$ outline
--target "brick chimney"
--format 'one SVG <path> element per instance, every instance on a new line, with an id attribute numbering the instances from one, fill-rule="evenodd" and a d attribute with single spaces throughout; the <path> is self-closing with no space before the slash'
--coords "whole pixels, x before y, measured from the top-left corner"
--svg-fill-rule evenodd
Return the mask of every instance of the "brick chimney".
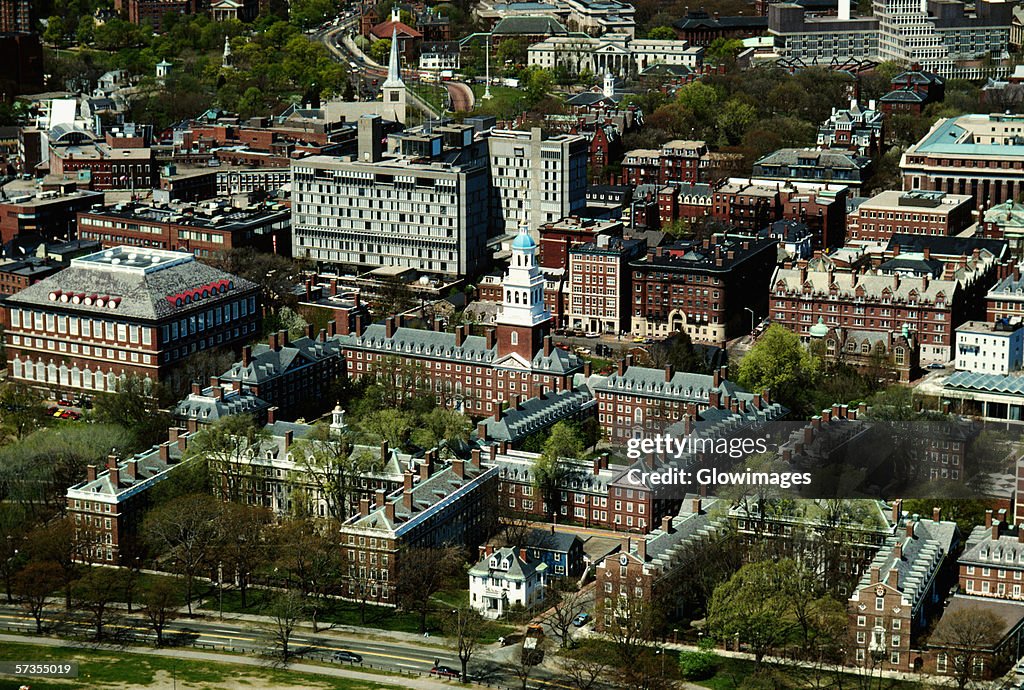
<path id="1" fill-rule="evenodd" d="M 495 347 L 497 342 L 496 333 L 496 329 L 490 328 L 485 331 L 485 345 L 486 349 L 490 350 Z"/>
<path id="2" fill-rule="evenodd" d="M 362 497 L 359 502 L 359 512 L 360 516 L 365 516 L 369 515 L 370 507 L 368 498 Z"/>
<path id="3" fill-rule="evenodd" d="M 480 470 L 481 466 L 481 453 L 479 448 L 474 448 L 471 452 L 471 466 L 476 470 Z M 497 447 L 492 445 L 491 447 L 492 451 Z M 492 461 L 494 458 L 494 453 L 492 453 Z"/>
<path id="4" fill-rule="evenodd" d="M 353 331 L 356 336 L 362 336 L 364 329 L 364 322 L 362 314 L 356 314 L 354 318 L 354 331 Z"/>
<path id="5" fill-rule="evenodd" d="M 387 502 L 384 507 L 385 516 L 388 521 L 392 524 L 396 523 L 395 513 L 396 507 L 394 502 Z"/>
<path id="6" fill-rule="evenodd" d="M 388 316 L 385 321 L 385 333 L 387 338 L 391 338 L 394 336 L 396 328 L 395 325 L 395 316 Z"/>
<path id="7" fill-rule="evenodd" d="M 932 520 L 939 523 L 941 515 L 941 508 L 937 506 L 933 508 Z"/>
<path id="8" fill-rule="evenodd" d="M 887 584 L 894 588 L 898 588 L 899 584 L 899 570 L 894 567 L 889 570 L 887 578 Z"/>
<path id="9" fill-rule="evenodd" d="M 646 562 L 646 539 L 642 536 L 636 540 L 636 548 L 637 554 L 639 558 L 642 562 Z"/>
<path id="10" fill-rule="evenodd" d="M 519 549 L 519 559 L 525 563 L 528 563 L 529 561 L 527 550 L 524 546 Z"/>
<path id="11" fill-rule="evenodd" d="M 618 376 L 623 377 L 628 367 L 627 361 L 624 357 L 618 360 L 617 372 Z"/>
<path id="12" fill-rule="evenodd" d="M 501 400 L 492 400 L 490 403 L 491 412 L 494 419 L 497 422 L 501 421 L 502 417 L 503 401 Z"/>
<path id="13" fill-rule="evenodd" d="M 985 522 L 984 524 L 986 529 L 991 528 L 993 520 L 993 511 L 990 509 L 985 511 Z"/>
<path id="14" fill-rule="evenodd" d="M 716 369 L 713 373 L 713 380 L 712 384 L 716 389 L 721 383 L 721 377 L 720 370 Z"/>
<path id="15" fill-rule="evenodd" d="M 411 470 L 406 470 L 403 474 L 403 490 L 407 492 L 412 490 L 413 484 L 414 476 Z"/>
<path id="16" fill-rule="evenodd" d="M 386 464 L 388 462 L 390 455 L 390 450 L 388 441 L 385 440 L 380 443 L 380 454 L 381 462 Z"/>
<path id="17" fill-rule="evenodd" d="M 284 434 L 284 449 L 287 451 L 291 446 L 293 442 L 294 434 L 292 430 L 287 430 Z"/>
<path id="18" fill-rule="evenodd" d="M 267 409 L 267 423 L 271 425 L 275 424 L 276 420 L 276 412 L 280 409 L 276 406 L 272 406 Z"/>
<path id="19" fill-rule="evenodd" d="M 915 535 L 915 521 L 912 519 L 908 519 L 906 526 L 906 536 L 909 538 L 913 538 Z"/>
<path id="20" fill-rule="evenodd" d="M 459 458 L 455 458 L 452 462 L 452 468 L 455 475 L 460 479 L 465 479 L 465 463 L 463 459 Z"/>
<path id="21" fill-rule="evenodd" d="M 97 476 L 97 466 L 93 464 L 89 464 L 87 467 L 87 481 L 91 482 L 96 480 Z"/>
<path id="22" fill-rule="evenodd" d="M 191 395 L 198 396 L 202 395 L 202 388 L 200 382 L 192 382 L 191 387 Z"/>
<path id="23" fill-rule="evenodd" d="M 271 350 L 276 351 L 280 350 L 279 335 L 278 333 L 271 333 L 268 338 L 268 345 Z"/>
<path id="24" fill-rule="evenodd" d="M 428 459 L 420 462 L 419 465 L 419 473 L 420 481 L 425 481 L 430 478 L 433 468 L 433 463 Z"/>
<path id="25" fill-rule="evenodd" d="M 702 499 L 698 497 L 692 499 L 691 509 L 692 513 L 696 514 L 700 514 L 702 510 Z"/>
<path id="26" fill-rule="evenodd" d="M 720 392 L 717 390 L 711 390 L 708 397 L 709 403 L 709 407 L 717 409 L 720 405 Z"/>
<path id="27" fill-rule="evenodd" d="M 413 507 L 413 494 L 411 490 L 406 490 L 403 492 L 402 499 L 403 505 L 407 511 L 412 511 Z"/>
<path id="28" fill-rule="evenodd" d="M 278 330 L 279 339 L 279 343 L 281 347 L 286 347 L 290 345 L 290 341 L 288 331 L 284 329 Z"/>
<path id="29" fill-rule="evenodd" d="M 486 422 L 482 421 L 477 423 L 477 437 L 481 440 L 486 440 L 487 434 Z"/>
<path id="30" fill-rule="evenodd" d="M 385 502 L 386 493 L 384 489 L 378 489 L 375 493 L 375 507 L 380 508 L 384 506 Z"/>
<path id="31" fill-rule="evenodd" d="M 252 347 L 249 345 L 245 345 L 242 349 L 242 362 L 243 366 L 247 366 L 251 363 L 252 357 Z"/>
<path id="32" fill-rule="evenodd" d="M 584 362 L 583 371 L 583 375 L 588 378 L 592 375 L 592 363 L 588 360 Z"/>
<path id="33" fill-rule="evenodd" d="M 549 357 L 552 352 L 552 337 L 549 335 L 545 335 L 543 339 L 543 348 L 545 357 Z"/>
<path id="34" fill-rule="evenodd" d="M 661 524 L 661 528 L 663 532 L 668 533 L 673 533 L 673 519 L 671 515 L 666 515 L 662 517 Z"/>
<path id="35" fill-rule="evenodd" d="M 166 465 L 170 463 L 170 443 L 166 442 L 159 445 L 159 458 L 162 463 Z"/>

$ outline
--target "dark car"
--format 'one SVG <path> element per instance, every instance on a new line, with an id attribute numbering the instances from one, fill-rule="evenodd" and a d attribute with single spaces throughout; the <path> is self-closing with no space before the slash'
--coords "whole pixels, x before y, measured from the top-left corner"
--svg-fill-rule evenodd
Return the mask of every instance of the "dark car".
<path id="1" fill-rule="evenodd" d="M 933 363 L 928 365 L 927 364 L 927 368 L 933 370 L 938 370 L 945 369 L 945 365 L 944 365 L 940 363 Z"/>
<path id="2" fill-rule="evenodd" d="M 356 653 L 344 650 L 339 650 L 333 654 L 333 660 L 337 662 L 357 663 L 361 663 L 363 659 L 362 656 Z"/>
<path id="3" fill-rule="evenodd" d="M 435 674 L 439 676 L 453 678 L 457 678 L 461 676 L 461 672 L 449 666 L 437 665 L 431 669 L 430 674 Z"/>

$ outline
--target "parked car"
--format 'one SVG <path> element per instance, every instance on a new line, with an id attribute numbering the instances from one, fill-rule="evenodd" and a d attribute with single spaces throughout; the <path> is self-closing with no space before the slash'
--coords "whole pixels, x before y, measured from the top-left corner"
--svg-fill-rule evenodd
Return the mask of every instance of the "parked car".
<path id="1" fill-rule="evenodd" d="M 73 401 L 69 398 L 64 397 L 60 399 L 59 398 L 58 404 L 64 406 L 71 406 L 73 405 Z"/>
<path id="2" fill-rule="evenodd" d="M 362 656 L 354 652 L 343 650 L 339 650 L 334 653 L 332 657 L 335 662 L 354 663 L 360 663 L 364 660 Z"/>
<path id="3" fill-rule="evenodd" d="M 581 627 L 587 624 L 591 619 L 591 614 L 585 613 L 581 613 L 574 618 L 572 622 L 575 627 Z"/>
<path id="4" fill-rule="evenodd" d="M 927 368 L 931 370 L 941 370 L 946 368 L 944 364 L 938 363 L 934 363 L 927 365 Z"/>
<path id="5" fill-rule="evenodd" d="M 435 674 L 442 677 L 455 678 L 459 678 L 461 675 L 460 671 L 448 666 L 442 665 L 436 665 L 430 670 L 431 676 Z"/>

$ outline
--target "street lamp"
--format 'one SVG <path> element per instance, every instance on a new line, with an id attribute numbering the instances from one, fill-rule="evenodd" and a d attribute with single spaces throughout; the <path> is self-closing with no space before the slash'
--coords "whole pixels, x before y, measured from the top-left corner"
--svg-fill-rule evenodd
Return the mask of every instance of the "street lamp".
<path id="1" fill-rule="evenodd" d="M 755 323 L 756 315 L 753 309 L 744 306 L 744 310 L 750 313 L 751 319 L 751 335 L 755 329 Z"/>

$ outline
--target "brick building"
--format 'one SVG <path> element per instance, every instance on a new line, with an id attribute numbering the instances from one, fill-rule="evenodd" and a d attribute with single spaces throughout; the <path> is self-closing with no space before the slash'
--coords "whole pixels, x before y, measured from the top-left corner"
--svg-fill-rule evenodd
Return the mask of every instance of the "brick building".
<path id="1" fill-rule="evenodd" d="M 276 204 L 264 203 L 242 208 L 234 207 L 227 199 L 198 204 L 178 202 L 158 205 L 128 202 L 81 212 L 78 217 L 79 237 L 99 241 L 103 247 L 129 246 L 189 252 L 199 257 L 207 257 L 238 248 L 252 248 L 260 252 L 290 256 L 291 238 L 291 211 Z"/>
<path id="2" fill-rule="evenodd" d="M 737 229 L 755 233 L 783 216 L 779 187 L 771 188 L 761 185 L 730 181 L 714 190 L 712 216 L 717 220 L 729 223 Z"/>
<path id="3" fill-rule="evenodd" d="M 985 293 L 997 277 L 997 261 L 989 252 L 980 252 L 956 262 L 939 263 L 940 277 L 935 277 L 930 268 L 924 274 L 892 272 L 896 267 L 865 273 L 837 266 L 827 258 L 778 268 L 771 281 L 770 318 L 805 338 L 811 337 L 811 329 L 821 321 L 824 326 L 863 331 L 914 333 L 920 344 L 920 363 L 945 362 L 951 360 L 955 328 L 981 311 Z M 924 256 L 914 260 L 926 261 Z"/>
<path id="4" fill-rule="evenodd" d="M 133 565 L 134 559 L 142 554 L 138 531 L 144 511 L 149 508 L 152 494 L 148 489 L 171 476 L 179 466 L 187 447 L 188 435 L 181 429 L 171 428 L 169 441 L 126 460 L 111 455 L 102 469 L 92 464 L 88 467 L 86 479 L 69 487 L 66 493 L 67 514 L 75 524 L 78 551 L 75 555 L 75 560 L 111 565 Z"/>
<path id="5" fill-rule="evenodd" d="M 905 192 L 889 190 L 879 193 L 862 203 L 848 217 L 847 236 L 849 240 L 888 241 L 894 233 L 950 236 L 959 234 L 973 223 L 974 199 L 969 196 L 917 190 Z"/>
<path id="6" fill-rule="evenodd" d="M 716 235 L 701 242 L 683 241 L 649 251 L 646 257 L 632 262 L 632 334 L 639 336 L 663 337 L 675 332 L 686 332 L 693 341 L 718 345 L 752 328 L 753 315 L 767 315 L 766 291 L 776 260 L 776 241 L 740 235 Z"/>
<path id="7" fill-rule="evenodd" d="M 690 184 L 666 185 L 658 190 L 658 201 L 659 215 L 661 226 L 665 227 L 678 220 L 682 220 L 693 223 L 711 215 L 713 203 L 713 186 L 706 184 Z"/>
<path id="8" fill-rule="evenodd" d="M 199 263 L 190 255 L 174 252 L 117 247 L 72 260 L 70 267 L 7 298 L 5 328 L 10 378 L 54 393 L 66 390 L 113 391 L 121 377 L 133 374 L 159 382 L 196 351 L 240 345 L 260 330 L 258 286 Z"/>
<path id="9" fill-rule="evenodd" d="M 572 246 L 594 242 L 598 235 L 615 236 L 622 237 L 624 224 L 620 221 L 606 221 L 573 217 L 567 217 L 557 221 L 543 224 L 539 229 L 539 240 L 538 261 L 542 269 L 564 269 L 569 267 L 569 251 Z M 500 295 L 495 301 L 501 301 Z"/>
<path id="10" fill-rule="evenodd" d="M 878 153 L 885 139 L 883 113 L 875 109 L 875 101 L 870 101 L 866 108 L 860 106 L 857 101 L 852 100 L 849 108 L 843 109 L 833 108 L 831 116 L 818 128 L 817 143 L 819 147 L 852 151 L 860 155 L 872 156 Z"/>
<path id="11" fill-rule="evenodd" d="M 599 333 L 618 334 L 629 328 L 630 323 L 632 271 L 629 264 L 646 252 L 646 242 L 642 240 L 628 239 L 601 234 L 596 236 L 594 241 L 573 246 L 569 250 L 569 299 L 566 310 L 568 327 Z"/>
<path id="12" fill-rule="evenodd" d="M 845 243 L 847 236 L 847 208 L 848 188 L 838 185 L 827 185 L 823 188 L 817 185 L 788 184 L 779 191 L 782 208 L 782 218 L 804 224 L 812 234 L 813 247 L 824 248 L 838 247 Z"/>
<path id="13" fill-rule="evenodd" d="M 49 175 L 59 178 L 77 180 L 82 187 L 97 190 L 117 189 L 150 190 L 159 182 L 153 149 L 121 139 L 108 138 L 115 143 L 95 140 L 90 134 L 67 125 L 56 125 L 49 133 Z"/>
<path id="14" fill-rule="evenodd" d="M 29 236 L 38 237 L 47 241 L 70 240 L 76 237 L 76 214 L 103 202 L 104 196 L 102 192 L 76 191 L 66 194 L 44 192 L 34 196 L 15 196 L 0 202 L 0 243 L 5 244 L 18 237 Z"/>
<path id="15" fill-rule="evenodd" d="M 824 149 L 790 148 L 778 150 L 763 157 L 754 163 L 752 174 L 755 178 L 784 182 L 834 183 L 847 186 L 857 191 L 870 175 L 872 162 L 870 158 L 843 151 Z"/>

